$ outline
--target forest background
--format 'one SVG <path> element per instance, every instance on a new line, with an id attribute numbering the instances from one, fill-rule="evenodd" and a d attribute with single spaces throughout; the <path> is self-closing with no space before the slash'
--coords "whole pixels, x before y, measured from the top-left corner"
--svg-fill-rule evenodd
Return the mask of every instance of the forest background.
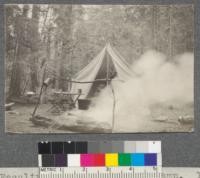
<path id="1" fill-rule="evenodd" d="M 52 89 L 65 91 L 69 90 L 70 85 L 68 81 L 94 58 L 108 42 L 117 49 L 126 60 L 131 65 L 138 60 L 141 55 L 150 49 L 153 49 L 166 55 L 168 61 L 172 60 L 172 57 L 185 52 L 193 52 L 194 48 L 194 9 L 193 5 L 98 5 L 5 5 L 5 29 L 6 45 L 5 49 L 6 67 L 6 84 L 5 91 L 7 100 L 24 95 L 25 91 L 30 91 L 37 92 L 41 85 L 44 72 L 44 65 L 48 65 L 45 75 L 53 79 Z"/>

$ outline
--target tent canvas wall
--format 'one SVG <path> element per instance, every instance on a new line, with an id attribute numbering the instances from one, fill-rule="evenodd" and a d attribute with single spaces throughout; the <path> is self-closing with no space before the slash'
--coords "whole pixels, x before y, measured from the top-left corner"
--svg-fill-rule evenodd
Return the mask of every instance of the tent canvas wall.
<path id="1" fill-rule="evenodd" d="M 75 83 L 73 82 L 72 84 L 71 92 L 76 93 L 77 93 L 78 89 L 82 89 L 82 94 L 80 98 L 83 99 L 91 97 L 94 95 L 95 91 L 98 87 L 96 86 L 103 85 L 108 84 L 108 80 L 106 81 L 106 79 L 113 79 L 114 78 L 120 81 L 125 81 L 133 77 L 134 75 L 133 71 L 128 67 L 128 64 L 124 58 L 109 44 L 107 44 L 97 56 L 85 67 L 72 78 L 72 81 L 76 81 L 81 83 Z M 105 79 L 105 80 L 101 81 L 97 80 L 99 79 Z M 94 82 L 96 80 L 98 81 Z"/>

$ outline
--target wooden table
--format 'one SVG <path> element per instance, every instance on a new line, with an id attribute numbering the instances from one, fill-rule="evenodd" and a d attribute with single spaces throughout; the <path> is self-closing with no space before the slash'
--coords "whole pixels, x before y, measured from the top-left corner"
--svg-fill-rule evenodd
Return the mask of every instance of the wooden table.
<path id="1" fill-rule="evenodd" d="M 80 96 L 84 94 L 80 93 L 74 93 L 68 92 L 57 91 L 53 92 L 53 94 L 54 95 L 51 101 L 50 101 L 52 104 L 52 106 L 48 111 L 53 109 L 56 108 L 59 110 L 60 109 L 63 111 L 69 110 L 75 108 L 75 105 Z M 74 97 L 72 96 L 76 96 L 75 100 Z"/>

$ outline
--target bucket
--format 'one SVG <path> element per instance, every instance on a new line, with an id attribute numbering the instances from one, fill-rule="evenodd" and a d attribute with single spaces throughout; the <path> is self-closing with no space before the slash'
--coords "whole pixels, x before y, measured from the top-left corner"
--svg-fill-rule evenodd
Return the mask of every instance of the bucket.
<path id="1" fill-rule="evenodd" d="M 91 103 L 92 102 L 88 99 L 78 99 L 78 108 L 81 110 L 85 110 L 89 109 L 89 107 Z"/>

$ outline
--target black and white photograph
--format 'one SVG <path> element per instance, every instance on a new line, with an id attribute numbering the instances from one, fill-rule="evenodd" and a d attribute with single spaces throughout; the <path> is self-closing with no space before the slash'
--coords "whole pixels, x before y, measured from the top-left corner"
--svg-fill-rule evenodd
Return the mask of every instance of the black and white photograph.
<path id="1" fill-rule="evenodd" d="M 194 8 L 194 4 L 138 5 L 96 5 L 74 4 L 6 4 L 4 8 L 5 17 L 4 22 L 5 49 L 4 53 L 5 59 L 5 132 L 10 133 L 140 133 L 163 132 L 194 132 L 194 126 Z"/>

